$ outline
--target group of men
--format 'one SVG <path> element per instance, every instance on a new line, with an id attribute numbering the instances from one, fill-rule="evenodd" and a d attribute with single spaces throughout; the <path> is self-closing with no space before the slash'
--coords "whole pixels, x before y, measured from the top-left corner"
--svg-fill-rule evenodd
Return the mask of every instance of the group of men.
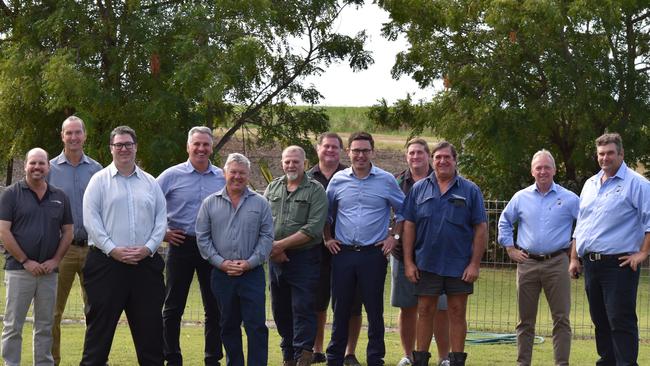
<path id="1" fill-rule="evenodd" d="M 213 132 L 207 127 L 192 127 L 187 136 L 188 161 L 169 168 L 156 179 L 136 166 L 137 134 L 126 125 L 115 128 L 108 139 L 113 161 L 106 169 L 83 153 L 86 131 L 82 120 L 73 116 L 62 122 L 63 153 L 48 162 L 47 153 L 38 147 L 27 152 L 24 179 L 9 187 L 0 197 L 0 237 L 8 254 L 5 269 L 7 295 L 1 353 L 6 365 L 21 364 L 22 327 L 31 302 L 34 306 L 34 364 L 60 364 L 60 321 L 76 273 L 82 283 L 87 328 L 80 365 L 106 365 L 119 316 L 125 311 L 140 365 L 183 365 L 179 340 L 180 326 L 193 276 L 197 273 L 205 314 L 205 365 L 220 365 L 224 348 L 228 366 L 268 364 L 268 333 L 265 316 L 265 273 L 262 265 L 267 262 L 273 316 L 281 341 L 283 364 L 289 366 L 326 362 L 330 365 L 359 365 L 354 352 L 360 330 L 362 305 L 368 315 L 367 365 L 383 365 L 385 356 L 383 303 L 388 257 L 392 252 L 392 305 L 400 308 L 399 325 L 404 356 L 399 365 L 428 365 L 430 344 L 435 334 L 439 365 L 465 365 L 466 308 L 487 242 L 487 217 L 480 188 L 457 173 L 457 149 L 445 140 L 432 147 L 419 137 L 406 143 L 406 170 L 395 176 L 374 165 L 375 147 L 372 135 L 362 132 L 351 134 L 345 147 L 351 166 L 341 165 L 342 138 L 333 132 L 320 135 L 316 148 L 320 164 L 305 172 L 306 152 L 298 145 L 283 149 L 281 162 L 284 175 L 272 181 L 262 196 L 248 188 L 251 164 L 243 154 L 229 154 L 222 170 L 211 163 Z M 650 183 L 624 164 L 622 141 L 617 134 L 605 134 L 595 141 L 601 171 L 587 182 L 580 197 L 554 183 L 555 163 L 549 151 L 541 150 L 532 157 L 531 173 L 536 183 L 514 195 L 499 220 L 499 241 L 516 264 L 520 321 L 517 327 L 518 365 L 530 365 L 539 293 L 543 289 L 552 310 L 555 364 L 568 365 L 571 338 L 569 275 L 577 277 L 584 267 L 586 287 L 601 365 L 636 364 L 639 343 L 635 307 L 640 265 L 650 252 Z M 324 327 L 330 295 L 333 309 L 332 334 L 325 356 L 323 351 Z M 162 241 L 169 243 L 166 265 L 157 250 Z M 246 363 L 240 325 L 246 330 L 248 351 Z"/>

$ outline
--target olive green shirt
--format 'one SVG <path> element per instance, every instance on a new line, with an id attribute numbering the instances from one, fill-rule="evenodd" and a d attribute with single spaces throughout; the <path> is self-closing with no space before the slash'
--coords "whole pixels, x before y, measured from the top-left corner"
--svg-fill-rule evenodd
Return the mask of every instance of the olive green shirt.
<path id="1" fill-rule="evenodd" d="M 281 240 L 299 231 L 312 239 L 308 242 L 290 250 L 303 250 L 321 244 L 324 225 L 327 219 L 328 207 L 327 197 L 324 189 L 318 181 L 305 174 L 300 184 L 294 192 L 287 192 L 287 181 L 286 176 L 274 179 L 268 186 L 264 194 L 271 206 L 274 225 L 274 240 Z"/>

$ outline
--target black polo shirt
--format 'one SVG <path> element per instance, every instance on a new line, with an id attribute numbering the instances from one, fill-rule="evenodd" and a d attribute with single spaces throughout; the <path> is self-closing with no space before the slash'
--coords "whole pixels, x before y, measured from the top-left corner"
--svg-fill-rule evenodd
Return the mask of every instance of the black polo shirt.
<path id="1" fill-rule="evenodd" d="M 20 247 L 29 259 L 41 263 L 53 257 L 57 250 L 61 236 L 61 229 L 63 225 L 73 224 L 73 220 L 69 200 L 63 191 L 48 184 L 43 200 L 39 200 L 35 192 L 31 190 L 24 179 L 9 186 L 0 196 L 0 220 L 11 222 L 11 232 Z M 5 270 L 20 270 L 24 267 L 6 251 Z"/>

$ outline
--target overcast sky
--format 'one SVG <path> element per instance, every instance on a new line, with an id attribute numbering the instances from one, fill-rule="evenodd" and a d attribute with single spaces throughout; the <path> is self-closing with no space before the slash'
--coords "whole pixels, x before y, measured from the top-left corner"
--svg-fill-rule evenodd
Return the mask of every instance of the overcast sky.
<path id="1" fill-rule="evenodd" d="M 411 93 L 414 101 L 421 99 L 430 99 L 434 89 L 421 90 L 415 82 L 408 76 L 403 76 L 398 80 L 392 79 L 390 72 L 395 60 L 395 55 L 400 51 L 407 49 L 408 43 L 403 38 L 393 43 L 381 36 L 381 24 L 389 20 L 389 14 L 374 4 L 367 4 L 358 9 L 347 7 L 341 15 L 336 30 L 344 34 L 353 35 L 366 28 L 369 38 L 368 49 L 372 51 L 375 63 L 366 70 L 357 72 L 352 72 L 347 63 L 336 64 L 329 67 L 323 75 L 319 77 L 308 78 L 307 81 L 314 84 L 324 97 L 320 104 L 330 106 L 368 106 L 376 104 L 377 100 L 383 97 L 391 104 L 398 99 L 404 98 L 407 93 Z"/>

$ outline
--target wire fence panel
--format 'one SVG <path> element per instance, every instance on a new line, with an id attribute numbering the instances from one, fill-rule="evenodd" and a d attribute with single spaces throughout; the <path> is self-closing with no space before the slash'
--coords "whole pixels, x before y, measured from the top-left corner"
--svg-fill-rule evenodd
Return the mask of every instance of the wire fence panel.
<path id="1" fill-rule="evenodd" d="M 516 282 L 516 265 L 511 262 L 505 251 L 496 241 L 498 217 L 508 201 L 492 201 L 485 201 L 488 216 L 489 234 L 489 243 L 482 262 L 479 280 L 475 283 L 474 294 L 470 296 L 467 310 L 468 328 L 474 330 L 513 333 L 518 320 Z M 571 319 L 574 337 L 593 337 L 593 326 L 591 322 L 584 287 L 584 279 L 572 280 L 572 308 Z M 637 308 L 640 336 L 644 340 L 650 339 L 650 289 L 649 270 L 647 261 L 643 264 L 638 291 Z M 199 323 L 203 321 L 204 314 L 197 280 L 192 285 L 183 318 L 186 323 Z M 76 280 L 69 297 L 64 317 L 68 321 L 83 321 L 83 304 L 79 284 Z M 542 292 L 539 299 L 536 331 L 538 335 L 549 336 L 552 332 L 552 320 L 546 300 Z M 397 328 L 397 319 L 399 310 L 390 306 L 390 268 L 385 283 L 384 306 L 384 315 L 386 327 Z M 267 292 L 266 312 L 268 320 L 272 319 L 269 297 Z M 0 308 L 4 312 L 5 296 L 0 296 Z M 0 292 L 5 292 L 3 279 L 0 283 Z M 0 274 L 0 280 L 4 278 L 4 270 Z M 332 321 L 331 310 L 327 321 Z M 161 250 L 164 256 L 165 249 L 164 245 Z"/>

